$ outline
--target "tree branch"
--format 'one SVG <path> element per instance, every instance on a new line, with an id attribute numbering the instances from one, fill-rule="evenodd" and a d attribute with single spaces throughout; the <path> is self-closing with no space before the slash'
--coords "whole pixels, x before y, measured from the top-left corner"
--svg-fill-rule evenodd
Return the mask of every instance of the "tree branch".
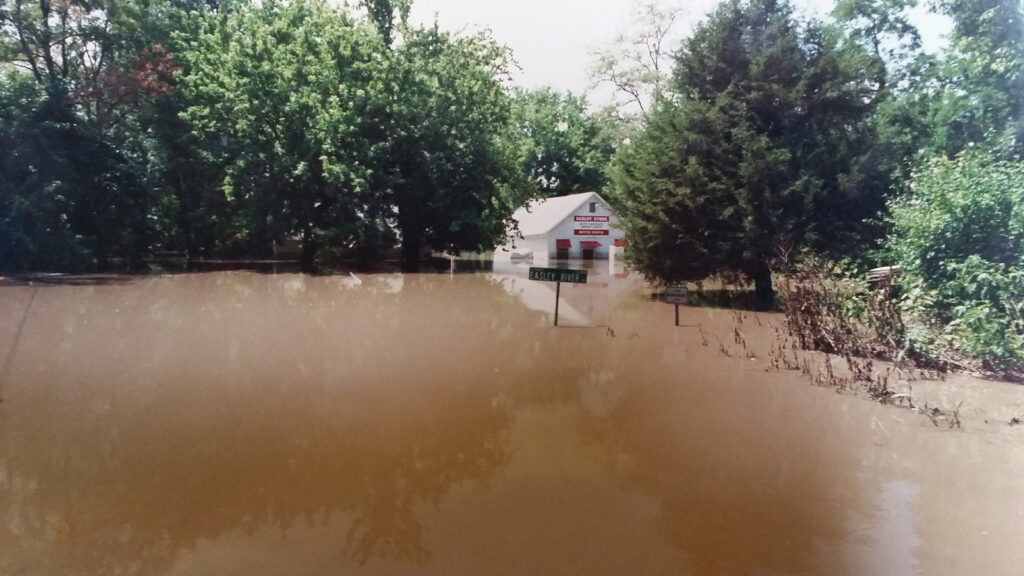
<path id="1" fill-rule="evenodd" d="M 42 74 L 37 65 L 35 55 L 32 51 L 28 42 L 25 37 L 23 28 L 20 24 L 24 22 L 22 18 L 22 0 L 17 0 L 15 6 L 15 21 L 14 26 L 17 32 L 20 44 L 27 63 L 28 63 L 38 83 L 43 83 L 44 79 Z"/>

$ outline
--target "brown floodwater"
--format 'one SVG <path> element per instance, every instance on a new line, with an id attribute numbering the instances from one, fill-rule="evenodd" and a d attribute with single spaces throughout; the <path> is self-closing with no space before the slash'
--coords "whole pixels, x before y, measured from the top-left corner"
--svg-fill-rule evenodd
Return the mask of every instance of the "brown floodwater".
<path id="1" fill-rule="evenodd" d="M 671 307 L 644 297 L 637 281 L 594 270 L 588 286 L 563 286 L 561 328 L 552 328 L 553 289 L 509 269 L 492 274 L 314 277 L 237 272 L 107 280 L 63 286 L 0 286 L 0 575 L 251 575 L 820 574 L 1023 575 L 1024 571 L 1024 429 L 984 424 L 985 410 L 966 404 L 964 430 L 941 430 L 919 414 L 809 385 L 798 373 L 769 371 L 765 359 L 719 354 L 719 342 L 733 337 L 730 312 L 684 307 L 681 328 L 674 328 Z M 775 317 L 763 315 L 744 324 L 748 339 L 769 339 Z M 997 392 L 1019 403 L 1015 389 L 1003 387 Z"/>

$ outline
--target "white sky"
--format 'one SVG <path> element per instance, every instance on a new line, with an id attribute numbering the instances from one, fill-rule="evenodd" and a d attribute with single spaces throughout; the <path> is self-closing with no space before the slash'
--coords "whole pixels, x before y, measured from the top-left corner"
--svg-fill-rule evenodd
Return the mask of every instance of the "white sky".
<path id="1" fill-rule="evenodd" d="M 517 80 L 526 87 L 550 86 L 559 90 L 586 91 L 591 83 L 588 74 L 592 51 L 607 45 L 619 34 L 626 32 L 638 5 L 638 0 L 414 0 L 411 17 L 412 23 L 431 24 L 436 14 L 441 28 L 450 30 L 491 28 L 496 39 L 511 48 L 522 70 Z M 921 13 L 914 19 L 922 34 L 926 49 L 937 50 L 942 46 L 941 36 L 950 28 L 944 19 Z M 681 24 L 680 32 L 690 29 L 718 0 L 682 0 L 678 5 L 684 6 L 688 15 Z M 797 7 L 822 16 L 832 9 L 833 0 L 793 0 Z M 600 91 L 591 95 L 592 104 L 606 104 L 607 93 Z"/>

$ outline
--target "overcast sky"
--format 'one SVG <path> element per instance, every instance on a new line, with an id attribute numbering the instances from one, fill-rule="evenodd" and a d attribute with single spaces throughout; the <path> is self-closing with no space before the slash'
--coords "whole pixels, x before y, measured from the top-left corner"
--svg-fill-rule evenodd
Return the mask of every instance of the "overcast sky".
<path id="1" fill-rule="evenodd" d="M 496 39 L 511 48 L 522 70 L 517 81 L 528 87 L 550 86 L 560 90 L 585 91 L 589 87 L 588 68 L 593 50 L 609 44 L 618 34 L 625 32 L 636 11 L 638 0 L 414 0 L 411 20 L 415 23 L 430 24 L 436 15 L 441 28 L 451 30 L 491 28 Z M 949 29 L 943 19 L 918 15 L 916 19 L 927 48 L 934 50 L 941 46 L 941 36 Z M 708 12 L 718 0 L 665 0 L 685 7 L 688 14 L 680 29 L 688 29 Z M 832 0 L 792 0 L 799 9 L 822 15 L 831 10 Z M 599 92 L 592 95 L 593 104 L 603 104 L 607 96 Z"/>

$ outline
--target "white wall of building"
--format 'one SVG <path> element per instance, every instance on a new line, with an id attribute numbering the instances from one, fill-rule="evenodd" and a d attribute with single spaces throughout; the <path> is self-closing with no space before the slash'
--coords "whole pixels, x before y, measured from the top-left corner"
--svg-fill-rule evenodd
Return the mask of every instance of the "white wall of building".
<path id="1" fill-rule="evenodd" d="M 601 246 L 595 249 L 594 259 L 607 259 L 615 239 L 624 239 L 624 232 L 616 226 L 616 218 L 604 202 L 595 198 L 595 212 L 590 212 L 590 201 L 586 202 L 545 235 L 529 237 L 525 239 L 534 250 L 534 261 L 546 254 L 549 261 L 557 258 L 557 239 L 570 240 L 571 246 L 568 256 L 570 260 L 582 258 L 582 242 L 587 241 L 599 242 Z M 608 219 L 605 223 L 599 220 L 604 218 Z"/>

